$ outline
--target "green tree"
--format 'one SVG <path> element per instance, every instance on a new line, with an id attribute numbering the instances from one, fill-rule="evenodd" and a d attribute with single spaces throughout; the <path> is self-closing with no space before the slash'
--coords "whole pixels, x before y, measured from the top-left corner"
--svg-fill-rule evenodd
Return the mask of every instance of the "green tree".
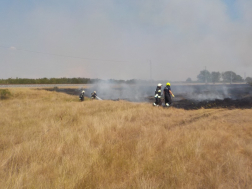
<path id="1" fill-rule="evenodd" d="M 215 83 L 219 82 L 221 77 L 221 73 L 219 72 L 211 72 L 211 78 L 213 83 Z"/>
<path id="2" fill-rule="evenodd" d="M 245 79 L 246 83 L 252 83 L 252 77 L 248 77 Z"/>
<path id="3" fill-rule="evenodd" d="M 227 72 L 223 72 L 222 75 L 223 82 L 230 82 L 228 83 L 237 82 L 242 82 L 244 81 L 242 77 L 241 76 L 236 74 L 235 72 L 231 71 L 225 71 Z"/>
<path id="4" fill-rule="evenodd" d="M 199 82 L 211 82 L 211 76 L 210 72 L 206 70 L 202 70 L 201 72 L 200 70 L 200 73 L 197 77 Z"/>
<path id="5" fill-rule="evenodd" d="M 232 81 L 237 82 L 243 82 L 245 80 L 239 75 L 235 75 L 234 80 Z"/>

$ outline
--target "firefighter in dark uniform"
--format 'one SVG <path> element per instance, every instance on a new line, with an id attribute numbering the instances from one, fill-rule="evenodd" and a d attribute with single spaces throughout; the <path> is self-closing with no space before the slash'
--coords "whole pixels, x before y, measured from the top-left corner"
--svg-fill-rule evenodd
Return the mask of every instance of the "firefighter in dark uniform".
<path id="1" fill-rule="evenodd" d="M 171 90 L 170 83 L 167 83 L 165 88 L 164 89 L 164 94 L 165 102 L 165 106 L 167 106 L 167 107 L 171 105 L 172 103 L 171 95 L 173 97 L 175 97 Z"/>
<path id="2" fill-rule="evenodd" d="M 85 91 L 83 90 L 79 96 L 79 99 L 82 101 L 84 101 L 84 97 Z"/>
<path id="3" fill-rule="evenodd" d="M 91 98 L 94 99 L 95 99 L 97 95 L 95 90 L 92 94 L 91 92 Z"/>
<path id="4" fill-rule="evenodd" d="M 161 91 L 162 84 L 159 83 L 157 86 L 155 93 L 155 97 L 154 95 L 155 99 L 155 103 L 154 101 L 153 105 L 156 106 L 162 105 L 161 98 L 161 94 L 162 96 Z"/>

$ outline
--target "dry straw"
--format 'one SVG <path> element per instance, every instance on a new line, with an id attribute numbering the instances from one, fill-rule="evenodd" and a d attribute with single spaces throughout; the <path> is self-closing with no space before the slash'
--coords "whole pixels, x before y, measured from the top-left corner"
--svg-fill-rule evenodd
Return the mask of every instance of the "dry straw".
<path id="1" fill-rule="evenodd" d="M 60 93 L 34 89 L 13 89 L 9 89 L 12 95 L 10 99 L 0 101 L 0 188 L 113 188 L 235 188 L 252 188 L 252 110 L 203 109 L 192 111 L 179 110 L 172 107 L 168 109 L 153 107 L 147 103 L 132 103 L 124 101 L 90 101 L 79 102 L 78 97 Z"/>

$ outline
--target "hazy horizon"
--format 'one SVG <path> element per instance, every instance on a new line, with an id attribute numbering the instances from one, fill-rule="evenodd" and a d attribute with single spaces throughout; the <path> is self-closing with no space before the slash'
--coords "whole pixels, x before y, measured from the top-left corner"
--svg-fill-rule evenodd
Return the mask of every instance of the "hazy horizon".
<path id="1" fill-rule="evenodd" d="M 200 71 L 206 69 L 211 72 L 216 71 L 222 72 L 232 71 L 243 77 L 252 77 L 252 10 L 252 1 L 246 0 L 200 0 L 185 1 L 187 0 L 134 1 L 110 0 L 106 1 L 98 0 L 94 2 L 90 0 L 84 1 L 77 0 L 71 1 L 25 1 L 9 0 L 0 3 L 0 78 L 4 79 L 11 78 L 43 78 L 78 77 L 106 79 L 128 80 L 132 79 L 155 80 L 184 81 L 188 78 L 195 80 Z"/>

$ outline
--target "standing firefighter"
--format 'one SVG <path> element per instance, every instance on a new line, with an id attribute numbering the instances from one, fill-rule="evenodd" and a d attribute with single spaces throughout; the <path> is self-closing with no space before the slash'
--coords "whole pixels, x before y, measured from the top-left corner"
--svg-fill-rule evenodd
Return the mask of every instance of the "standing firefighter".
<path id="1" fill-rule="evenodd" d="M 80 93 L 79 98 L 81 101 L 84 101 L 84 97 L 85 91 L 84 90 Z"/>
<path id="2" fill-rule="evenodd" d="M 164 89 L 164 94 L 165 102 L 165 106 L 167 106 L 167 107 L 171 105 L 172 103 L 171 95 L 173 97 L 175 97 L 171 90 L 170 83 L 167 83 L 165 88 Z"/>
<path id="3" fill-rule="evenodd" d="M 95 99 L 97 95 L 95 90 L 92 94 L 91 92 L 91 98 L 94 99 Z"/>
<path id="4" fill-rule="evenodd" d="M 153 104 L 154 106 L 158 106 L 162 104 L 161 99 L 161 90 L 162 84 L 159 83 L 157 86 L 156 90 L 155 91 L 155 97 L 154 95 L 155 99 L 155 102 Z"/>

